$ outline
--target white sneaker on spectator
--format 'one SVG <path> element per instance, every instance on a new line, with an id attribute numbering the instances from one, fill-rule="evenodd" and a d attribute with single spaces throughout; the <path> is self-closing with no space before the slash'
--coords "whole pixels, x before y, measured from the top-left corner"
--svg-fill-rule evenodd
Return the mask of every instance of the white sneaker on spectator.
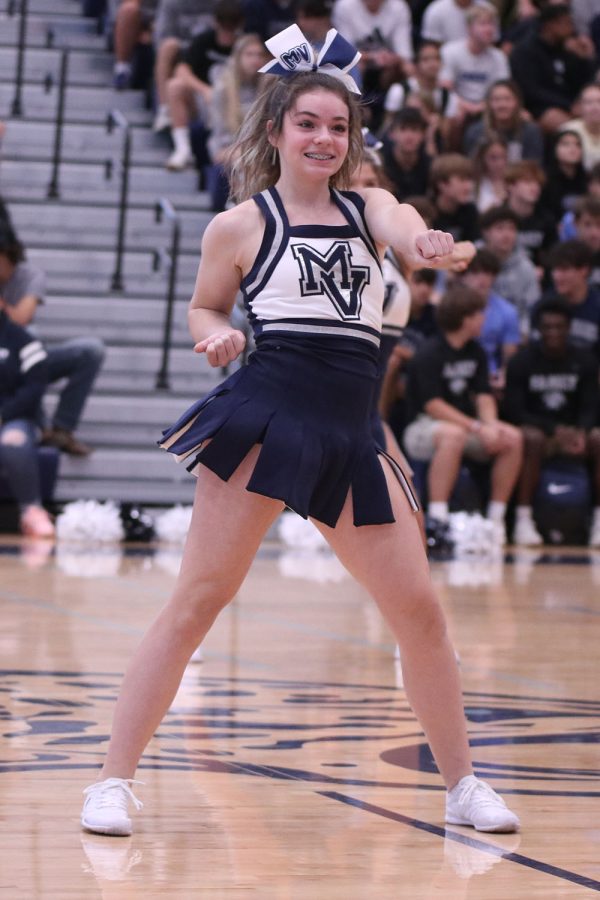
<path id="1" fill-rule="evenodd" d="M 138 811 L 144 805 L 136 798 L 131 789 L 131 785 L 142 783 L 129 779 L 122 779 L 113 777 L 93 784 L 84 789 L 85 799 L 81 817 L 81 825 L 87 830 L 95 833 L 119 836 L 129 836 L 132 832 L 132 824 L 128 814 L 128 800 L 132 801 Z"/>
<path id="2" fill-rule="evenodd" d="M 594 518 L 590 532 L 588 540 L 588 546 L 593 547 L 600 547 L 600 518 Z"/>
<path id="3" fill-rule="evenodd" d="M 464 776 L 453 789 L 447 793 L 446 802 L 446 813 L 445 820 L 448 824 L 473 826 L 476 830 L 484 832 L 504 832 L 508 833 L 519 831 L 520 825 L 519 819 L 506 805 L 503 799 L 492 789 L 490 785 L 474 776 Z"/>
<path id="4" fill-rule="evenodd" d="M 154 132 L 159 133 L 171 127 L 171 119 L 168 107 L 163 105 L 159 106 L 153 122 L 153 128 Z"/>
<path id="5" fill-rule="evenodd" d="M 531 519 L 523 518 L 525 519 L 517 519 L 514 529 L 513 538 L 513 543 L 522 546 L 541 546 L 544 542 L 534 523 Z"/>
<path id="6" fill-rule="evenodd" d="M 166 163 L 166 168 L 172 171 L 181 171 L 194 164 L 194 157 L 192 153 L 186 149 L 175 149 L 169 157 Z"/>

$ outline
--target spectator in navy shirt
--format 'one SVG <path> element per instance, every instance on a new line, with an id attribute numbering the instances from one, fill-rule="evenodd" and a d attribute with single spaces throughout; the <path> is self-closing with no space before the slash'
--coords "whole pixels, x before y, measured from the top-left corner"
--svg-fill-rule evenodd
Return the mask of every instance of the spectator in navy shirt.
<path id="1" fill-rule="evenodd" d="M 476 241 L 479 236 L 479 224 L 477 207 L 473 201 L 475 184 L 475 173 L 472 161 L 458 153 L 447 153 L 439 156 L 433 161 L 430 172 L 430 188 L 436 208 L 436 214 L 432 227 L 451 233 L 456 241 L 467 240 Z"/>
<path id="2" fill-rule="evenodd" d="M 522 429 L 524 441 L 524 457 L 517 490 L 517 502 L 514 543 L 536 545 L 544 542 L 533 521 L 532 504 L 544 460 L 550 456 L 558 456 L 589 461 L 592 467 L 595 514 L 589 541 L 591 546 L 600 546 L 600 429 L 595 428 L 598 403 L 598 362 L 592 353 L 573 344 L 568 338 L 574 307 L 558 297 L 541 301 L 536 310 L 536 328 L 541 338 L 520 349 L 508 364 L 505 409 L 508 418 Z"/>
<path id="3" fill-rule="evenodd" d="M 577 346 L 591 350 L 600 360 L 600 290 L 591 287 L 589 281 L 594 258 L 593 252 L 584 242 L 577 240 L 569 240 L 556 245 L 547 256 L 546 261 L 554 287 L 544 297 L 559 295 L 568 305 L 571 312 L 570 339 Z M 539 304 L 532 308 L 532 325 L 536 320 L 537 313 Z"/>
<path id="4" fill-rule="evenodd" d="M 409 195 L 423 195 L 427 190 L 431 160 L 425 149 L 425 139 L 428 125 L 425 119 L 417 109 L 406 107 L 394 115 L 384 138 L 383 155 L 384 170 L 392 186 L 393 193 L 399 201 L 404 201 Z"/>
<path id="5" fill-rule="evenodd" d="M 54 534 L 54 526 L 42 505 L 40 479 L 36 447 L 39 436 L 37 421 L 42 397 L 47 385 L 47 366 L 45 350 L 39 341 L 23 328 L 11 321 L 6 312 L 6 304 L 0 298 L 0 466 L 19 506 L 21 529 L 26 535 L 43 538 L 51 538 Z"/>

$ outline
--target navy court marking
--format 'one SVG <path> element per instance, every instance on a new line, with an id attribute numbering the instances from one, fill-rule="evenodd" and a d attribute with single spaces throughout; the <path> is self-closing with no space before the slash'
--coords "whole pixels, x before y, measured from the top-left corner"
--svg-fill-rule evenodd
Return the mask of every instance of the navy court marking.
<path id="1" fill-rule="evenodd" d="M 334 791 L 316 791 L 322 796 L 345 804 L 406 825 L 443 838 L 452 840 L 478 850 L 506 860 L 561 879 L 578 885 L 596 892 L 600 892 L 600 881 L 579 874 L 514 852 L 506 852 L 501 848 L 476 839 L 396 812 Z"/>

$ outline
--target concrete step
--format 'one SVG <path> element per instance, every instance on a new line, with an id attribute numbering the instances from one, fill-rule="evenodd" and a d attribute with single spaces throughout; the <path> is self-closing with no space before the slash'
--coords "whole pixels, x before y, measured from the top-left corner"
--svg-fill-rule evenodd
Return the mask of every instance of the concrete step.
<path id="1" fill-rule="evenodd" d="M 45 271 L 48 294 L 78 293 L 84 297 L 90 292 L 95 295 L 109 293 L 116 266 L 115 254 L 108 251 L 75 250 L 69 251 L 29 246 L 27 258 Z M 152 271 L 153 256 L 149 251 L 128 251 L 123 257 L 122 274 L 125 294 L 128 286 L 136 296 L 146 292 L 149 297 L 164 297 L 166 293 L 165 273 Z M 191 297 L 197 269 L 197 258 L 190 254 L 180 256 L 178 271 L 178 298 Z"/>
<path id="2" fill-rule="evenodd" d="M 119 102 L 109 106 L 97 122 L 74 122 L 67 120 L 63 127 L 61 140 L 63 157 L 70 160 L 103 162 L 108 158 L 122 155 L 122 134 L 117 128 L 111 134 L 106 129 L 106 118 L 108 109 L 124 110 L 120 103 L 122 94 L 118 94 Z M 51 160 L 55 137 L 54 114 L 45 121 L 14 118 L 8 121 L 3 146 L 3 159 L 28 160 L 36 161 L 43 157 Z M 167 134 L 156 135 L 145 121 L 131 126 L 132 146 L 132 158 L 135 164 L 153 163 L 162 167 L 172 147 Z"/>
<path id="3" fill-rule="evenodd" d="M 78 460 L 62 455 L 60 469 L 54 499 L 58 503 L 83 499 L 110 500 L 117 502 L 133 502 L 145 505 L 151 504 L 172 505 L 176 503 L 192 504 L 196 480 L 184 467 L 177 464 L 172 457 L 157 447 L 150 450 L 137 449 L 129 451 L 104 449 L 100 448 L 92 454 L 91 459 L 97 458 L 93 470 L 98 473 L 94 476 L 86 465 L 87 460 Z M 122 455 L 126 453 L 130 454 L 126 461 Z"/>
<path id="4" fill-rule="evenodd" d="M 128 299 L 113 297 L 97 301 L 88 298 L 62 297 L 51 296 L 40 308 L 36 316 L 36 324 L 46 342 L 63 340 L 92 332 L 109 343 L 158 346 L 162 341 L 166 311 L 166 301 L 161 299 L 141 301 L 137 299 Z M 188 298 L 176 300 L 173 310 L 171 337 L 173 346 L 192 347 L 187 321 Z"/>
<path id="5" fill-rule="evenodd" d="M 86 50 L 71 50 L 69 54 L 68 73 L 70 86 L 97 85 L 105 88 L 111 84 L 112 78 L 113 63 L 110 55 L 104 51 Z M 51 73 L 58 84 L 61 61 L 61 50 L 57 48 L 28 47 L 23 60 L 23 76 L 25 83 L 42 83 L 49 72 Z M 3 83 L 14 83 L 17 65 L 18 52 L 16 47 L 0 47 L 0 78 Z"/>
<path id="6" fill-rule="evenodd" d="M 54 32 L 54 46 L 67 46 L 80 50 L 91 49 L 106 50 L 106 36 L 98 34 L 96 21 L 81 16 L 80 11 L 73 15 L 54 12 L 48 2 L 44 8 L 30 13 L 27 18 L 26 37 L 26 52 L 31 47 L 46 47 L 48 40 L 48 29 Z M 4 10 L 0 15 L 0 47 L 8 48 L 17 46 L 20 26 L 20 15 L 9 16 Z"/>
<path id="7" fill-rule="evenodd" d="M 66 205 L 59 201 L 47 201 L 15 203 L 11 204 L 11 216 L 17 232 L 25 236 L 29 245 L 44 245 L 48 247 L 97 248 L 113 249 L 115 245 L 115 237 L 118 225 L 118 210 L 114 208 L 99 208 L 92 205 Z M 131 248 L 155 248 L 160 251 L 171 246 L 172 226 L 169 221 L 156 222 L 154 208 L 144 209 L 129 209 L 126 222 L 126 247 Z M 213 214 L 202 209 L 178 211 L 180 226 L 180 251 L 198 257 L 202 235 Z"/>
<path id="8" fill-rule="evenodd" d="M 117 205 L 120 193 L 120 180 L 118 170 L 110 180 L 106 180 L 104 166 L 100 164 L 65 165 L 61 166 L 59 177 L 61 199 L 83 201 L 91 205 L 98 201 L 103 204 Z M 172 173 L 161 167 L 140 167 L 133 165 L 130 170 L 129 193 L 130 203 L 147 203 L 149 196 L 153 200 L 158 196 L 167 196 L 176 208 L 179 200 L 183 200 L 191 194 L 198 194 L 197 174 L 191 171 Z M 4 159 L 2 163 L 2 196 L 10 203 L 12 198 L 26 200 L 40 200 L 45 198 L 52 171 L 50 150 L 47 163 L 33 162 L 22 162 Z"/>
<path id="9" fill-rule="evenodd" d="M 83 86 L 79 87 L 69 86 L 65 93 L 65 120 L 73 119 L 82 122 L 94 122 L 104 124 L 108 112 L 114 108 L 122 109 L 131 124 L 150 125 L 152 118 L 152 112 L 144 108 L 140 92 L 117 92 L 108 87 Z M 21 91 L 21 118 L 34 119 L 47 122 L 54 122 L 56 118 L 58 92 L 56 86 L 48 93 L 41 78 L 39 82 L 23 83 Z M 0 114 L 4 117 L 8 117 L 15 94 L 15 87 L 10 81 L 4 80 L 0 85 Z"/>

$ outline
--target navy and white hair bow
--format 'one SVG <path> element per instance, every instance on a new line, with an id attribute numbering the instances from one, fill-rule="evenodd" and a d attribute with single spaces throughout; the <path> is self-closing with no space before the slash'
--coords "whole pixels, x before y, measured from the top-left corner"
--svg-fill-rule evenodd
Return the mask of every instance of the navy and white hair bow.
<path id="1" fill-rule="evenodd" d="M 360 94 L 360 90 L 349 72 L 359 61 L 361 53 L 334 29 L 328 31 L 322 49 L 317 54 L 298 26 L 294 24 L 266 41 L 266 46 L 275 58 L 258 71 L 274 75 L 287 76 L 300 72 L 318 71 L 342 81 L 351 92 Z"/>
<path id="2" fill-rule="evenodd" d="M 368 128 L 364 127 L 361 129 L 363 138 L 363 145 L 366 150 L 378 151 L 383 148 L 383 142 L 378 139 Z"/>

